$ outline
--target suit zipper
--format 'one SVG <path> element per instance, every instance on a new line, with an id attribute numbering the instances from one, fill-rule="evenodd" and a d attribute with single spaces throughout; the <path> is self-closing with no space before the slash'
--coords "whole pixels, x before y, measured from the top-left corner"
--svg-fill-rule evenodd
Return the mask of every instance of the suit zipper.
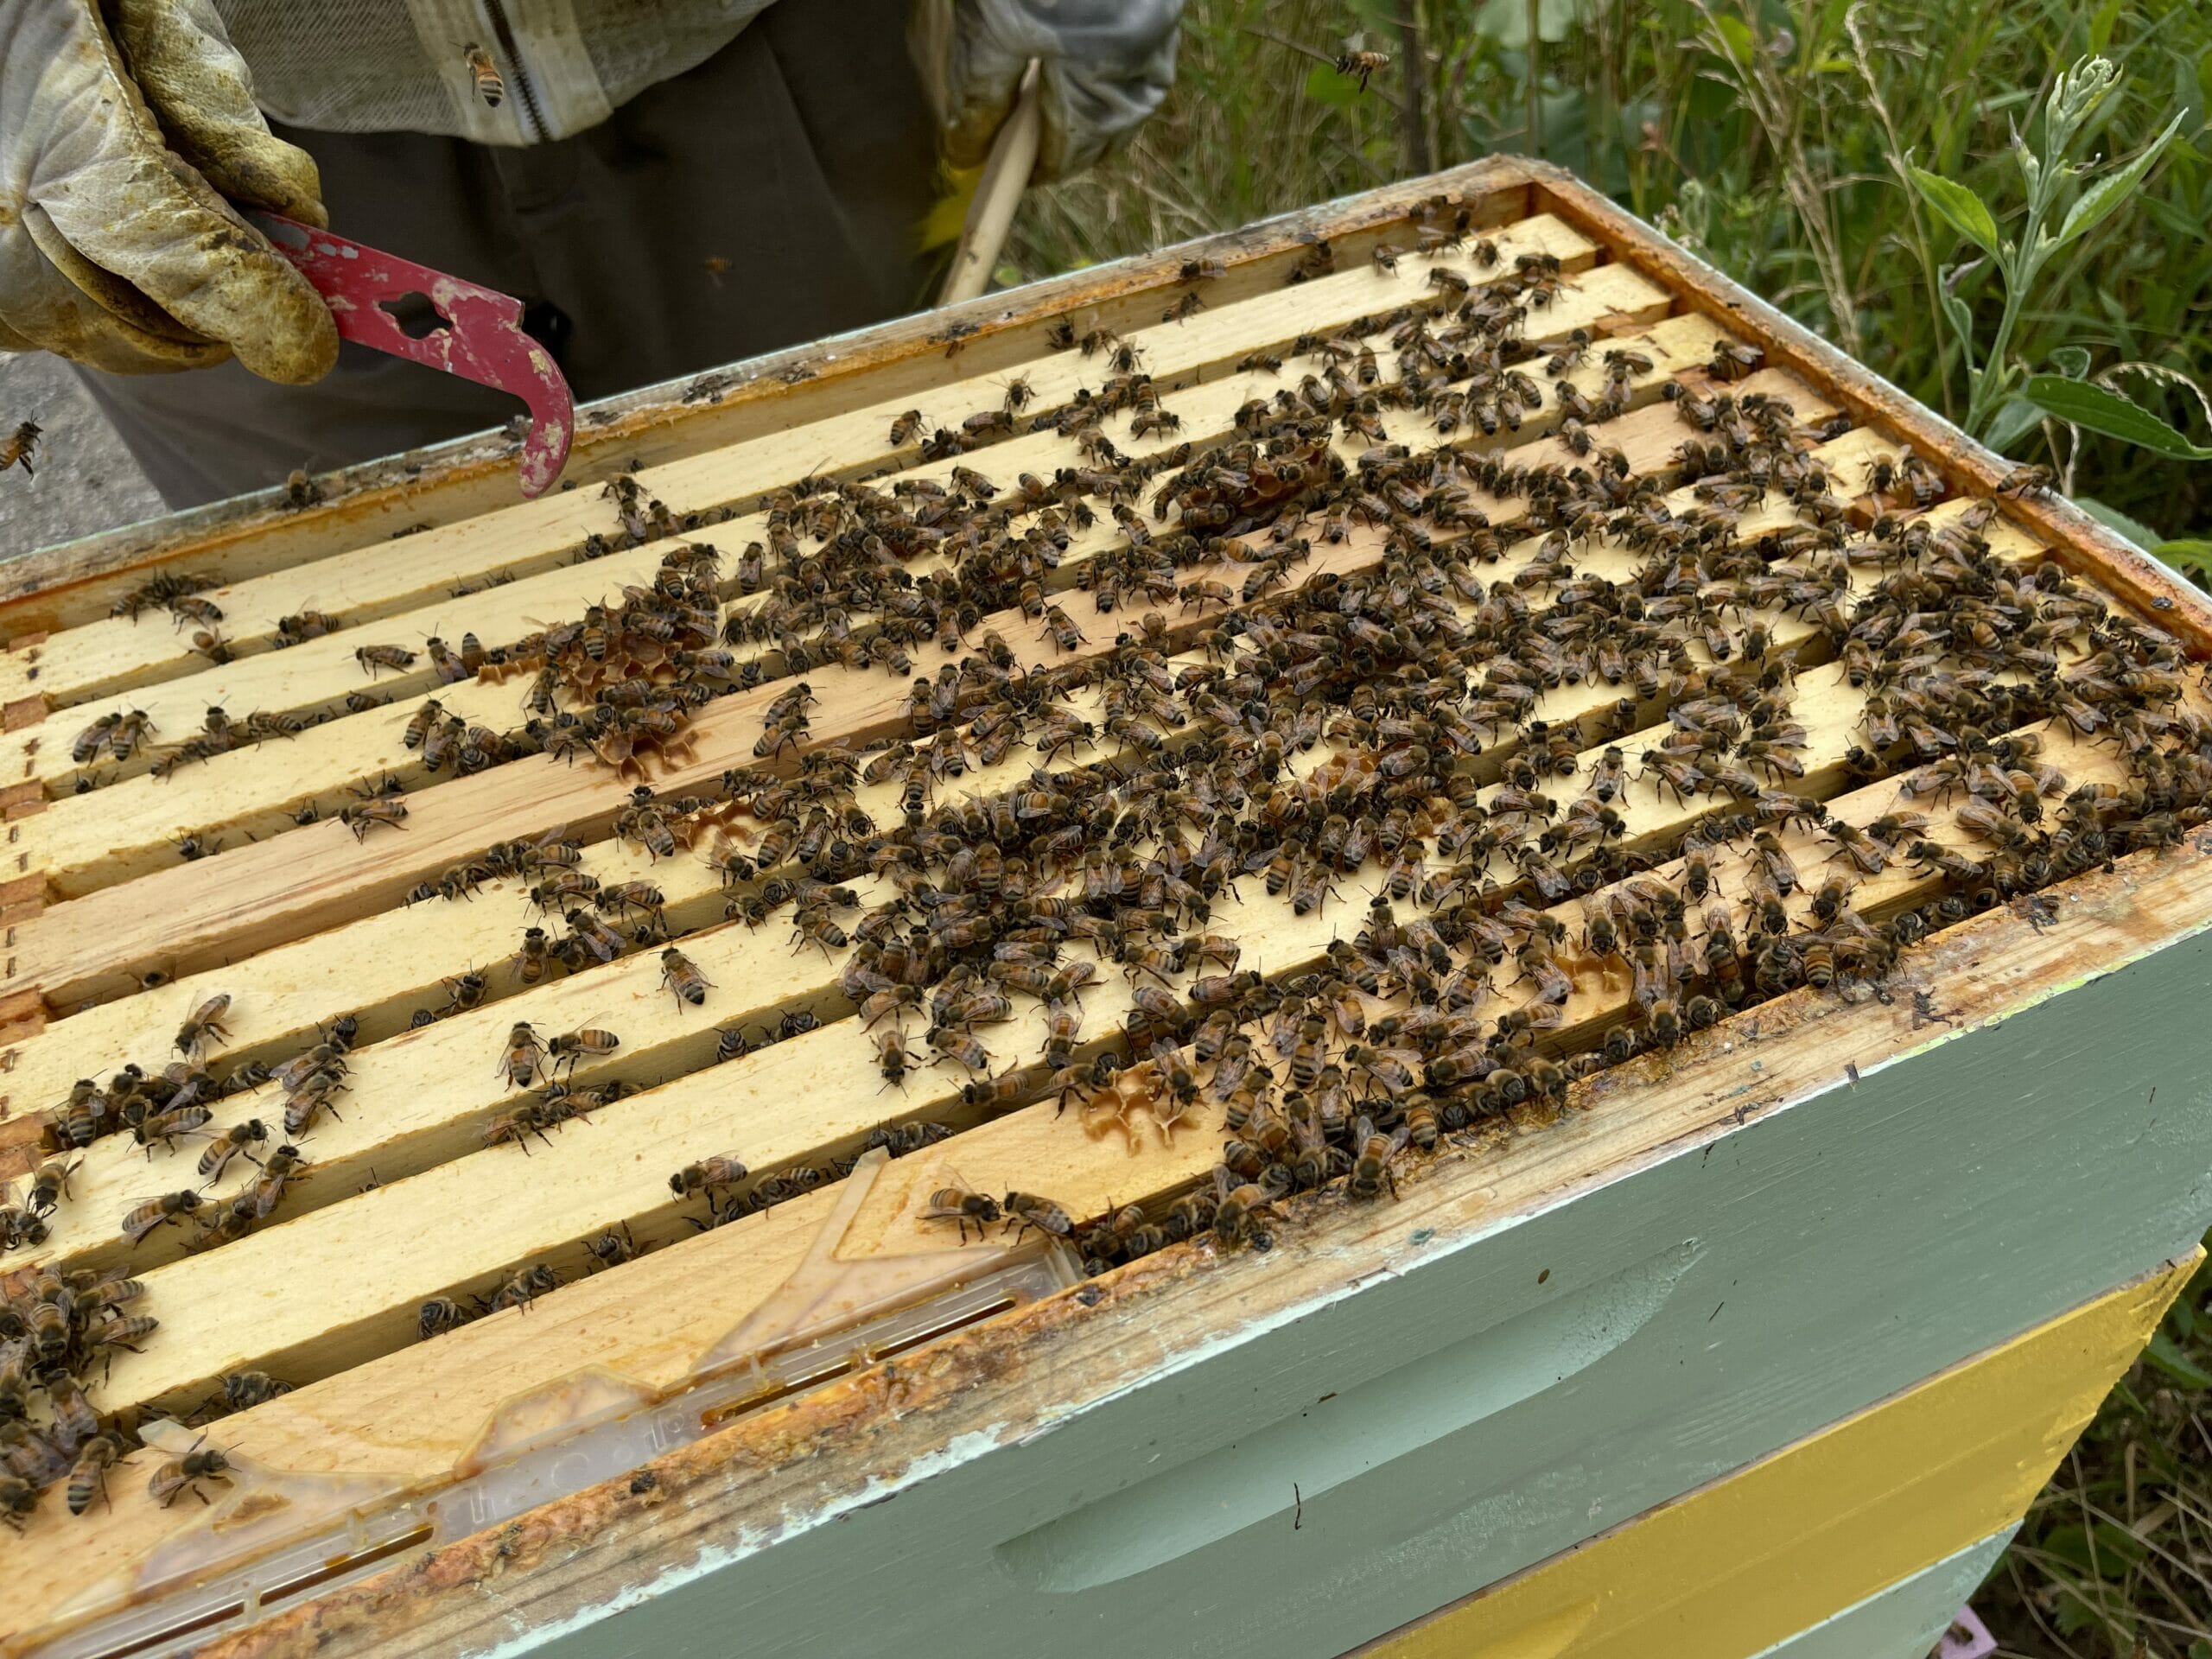
<path id="1" fill-rule="evenodd" d="M 502 0 L 481 0 L 487 22 L 508 65 L 511 87 L 516 96 L 518 116 L 526 138 L 532 143 L 543 142 L 550 131 L 542 112 L 526 62 L 518 48 Z"/>

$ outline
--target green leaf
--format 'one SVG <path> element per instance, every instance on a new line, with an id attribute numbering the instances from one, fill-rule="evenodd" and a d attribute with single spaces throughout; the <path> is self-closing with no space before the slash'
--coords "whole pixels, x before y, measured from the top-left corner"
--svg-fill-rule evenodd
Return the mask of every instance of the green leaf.
<path id="1" fill-rule="evenodd" d="M 1986 446 L 2001 453 L 2009 453 L 2012 444 L 2038 425 L 2043 417 L 2040 410 L 2023 398 L 2013 397 L 2006 399 L 1997 410 L 1982 437 Z"/>
<path id="2" fill-rule="evenodd" d="M 2166 563 L 2188 572 L 2212 575 L 2212 541 L 2201 538 L 2182 538 L 2158 543 L 2150 549 L 2153 555 Z"/>
<path id="3" fill-rule="evenodd" d="M 2086 348 L 2077 346 L 2061 346 L 2052 349 L 2050 354 L 2051 361 L 2066 378 L 2079 380 L 2087 378 L 2092 356 Z"/>
<path id="4" fill-rule="evenodd" d="M 2090 19 L 2088 30 L 2088 52 L 2093 55 L 2103 54 L 2110 41 L 2113 30 L 2120 12 L 2122 0 L 2105 0 Z"/>
<path id="5" fill-rule="evenodd" d="M 1938 287 L 1938 298 L 1946 318 L 1961 345 L 1970 378 L 1975 372 L 1972 310 L 1962 299 L 1946 284 Z"/>
<path id="6" fill-rule="evenodd" d="M 2145 1351 L 2145 1358 L 2154 1366 L 2186 1388 L 2197 1390 L 2212 1389 L 2212 1373 L 2208 1373 L 2162 1331 L 2153 1336 Z"/>
<path id="7" fill-rule="evenodd" d="M 2072 498 L 2075 505 L 2097 521 L 2140 548 L 2147 550 L 2159 543 L 2163 539 L 2158 533 L 2139 521 L 2093 497 L 2078 495 Z"/>
<path id="8" fill-rule="evenodd" d="M 2048 413 L 2071 424 L 2134 444 L 2152 453 L 2179 460 L 2212 460 L 2212 448 L 2196 446 L 2163 419 L 2127 399 L 2096 385 L 2053 374 L 2031 375 L 2021 387 L 2021 394 Z"/>
<path id="9" fill-rule="evenodd" d="M 1931 207 L 1955 229 L 1994 257 L 2000 252 L 1999 235 L 1991 211 L 1971 189 L 1913 164 L 1909 168 L 1916 189 Z"/>
<path id="10" fill-rule="evenodd" d="M 2177 114 L 2152 142 L 2133 161 L 2087 189 L 2069 211 L 2056 238 L 2056 245 L 2063 245 L 2085 234 L 2126 200 L 2179 129 L 2183 117 Z"/>
<path id="11" fill-rule="evenodd" d="M 1487 0 L 1476 11 L 1471 22 L 1472 30 L 1503 50 L 1523 51 L 1529 44 L 1527 0 Z M 1574 21 L 1580 0 L 1538 0 L 1537 35 L 1543 43 L 1557 43 L 1566 40 Z"/>
<path id="12" fill-rule="evenodd" d="M 1757 51 L 1755 40 L 1748 25 L 1740 19 L 1731 15 L 1719 14 L 1713 16 L 1711 20 L 1715 31 L 1721 38 L 1729 55 L 1738 67 L 1747 67 L 1754 61 Z"/>

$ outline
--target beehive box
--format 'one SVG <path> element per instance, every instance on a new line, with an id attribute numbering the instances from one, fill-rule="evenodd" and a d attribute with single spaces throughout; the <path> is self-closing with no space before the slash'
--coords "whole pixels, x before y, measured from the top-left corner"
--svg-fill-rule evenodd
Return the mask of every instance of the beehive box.
<path id="1" fill-rule="evenodd" d="M 2205 613 L 2190 589 L 1556 170 L 1501 160 L 640 395 L 587 415 L 565 491 L 518 506 L 502 443 L 460 444 L 8 566 L 4 1120 L 15 1186 L 13 1432 L 21 1535 L 0 1541 L 5 1651 L 707 1650 L 950 1652 L 1052 1642 L 1075 1651 L 1886 1654 L 1923 1649 L 2182 1281 L 2209 1213 L 2204 1068 Z M 66 1501 L 84 1414 L 145 1441 Z M 215 1137 L 257 1120 L 267 1130 L 203 1185 Z M 195 1445 L 230 1466 L 184 1482 Z"/>

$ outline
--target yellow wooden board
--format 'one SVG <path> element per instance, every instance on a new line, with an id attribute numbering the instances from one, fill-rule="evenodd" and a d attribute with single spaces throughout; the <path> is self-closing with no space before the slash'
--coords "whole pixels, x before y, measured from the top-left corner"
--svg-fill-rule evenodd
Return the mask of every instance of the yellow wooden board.
<path id="1" fill-rule="evenodd" d="M 1744 1659 L 2018 1520 L 2204 1255 L 2201 1249 L 1765 1459 L 1360 1648 L 1376 1659 Z"/>

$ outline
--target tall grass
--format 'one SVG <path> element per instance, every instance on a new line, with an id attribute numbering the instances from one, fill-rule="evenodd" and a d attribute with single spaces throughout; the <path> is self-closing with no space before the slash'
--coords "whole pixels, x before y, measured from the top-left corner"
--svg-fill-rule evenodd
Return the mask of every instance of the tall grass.
<path id="1" fill-rule="evenodd" d="M 1947 285 L 1971 308 L 1976 339 L 1990 339 L 2005 308 L 2002 286 L 1910 188 L 1909 164 L 1967 184 L 2016 231 L 2023 194 L 2009 145 L 2016 130 L 2031 137 L 2052 78 L 2087 54 L 2111 57 L 2124 79 L 2075 142 L 2075 154 L 2135 155 L 2178 113 L 2182 127 L 2141 191 L 2042 273 L 2012 335 L 2019 361 L 2121 372 L 2124 389 L 2203 443 L 2210 410 L 2196 388 L 2212 381 L 2212 5 L 2201 0 L 1190 0 L 1178 88 L 1127 153 L 1085 177 L 1029 195 L 1009 257 L 1028 276 L 1102 261 L 1502 150 L 1531 153 L 1567 166 L 1832 339 L 1908 392 L 1957 419 L 1967 413 L 1967 366 L 1939 307 Z M 2044 1659 L 2212 1659 L 2212 1274 L 2201 1274 L 2031 1511 L 2018 1541 L 1976 1600 L 2009 1654 Z M 2212 465 L 2179 465 L 2101 438 L 2074 447 L 2066 429 L 2013 423 L 2006 452 L 2071 471 L 2069 486 L 2139 524 L 2138 539 L 2204 537 L 2212 527 Z M 1364 95 L 1327 63 L 1348 47 L 1393 54 Z"/>
<path id="2" fill-rule="evenodd" d="M 2124 389 L 2203 442 L 2209 414 L 2192 388 L 2212 380 L 2212 8 L 2200 0 L 1190 0 L 1178 89 L 1126 154 L 1089 176 L 1031 195 L 1011 255 L 1027 276 L 1116 257 L 1503 149 L 1538 155 L 1568 167 L 1842 346 L 1904 389 L 1956 419 L 1967 412 L 1966 368 L 1939 311 L 1938 287 L 1951 283 L 1987 336 L 2004 300 L 1987 264 L 1963 270 L 1961 244 L 1905 184 L 1906 160 L 1974 188 L 2012 229 L 2021 197 L 2008 143 L 2015 130 L 2032 130 L 2052 76 L 2082 54 L 2103 53 L 2124 76 L 2075 148 L 2110 157 L 2133 155 L 2180 113 L 2183 127 L 2142 192 L 2046 270 L 2013 335 L 2018 357 L 2040 366 L 2063 346 L 2087 351 L 2093 371 L 2133 362 Z M 2212 466 L 2182 467 L 2093 437 L 2075 457 L 2066 429 L 2052 425 L 2006 435 L 2009 454 L 2073 469 L 2072 487 L 2145 525 L 2155 539 L 2202 536 L 2212 523 Z M 1325 62 L 1351 44 L 1393 54 L 1364 95 Z"/>

